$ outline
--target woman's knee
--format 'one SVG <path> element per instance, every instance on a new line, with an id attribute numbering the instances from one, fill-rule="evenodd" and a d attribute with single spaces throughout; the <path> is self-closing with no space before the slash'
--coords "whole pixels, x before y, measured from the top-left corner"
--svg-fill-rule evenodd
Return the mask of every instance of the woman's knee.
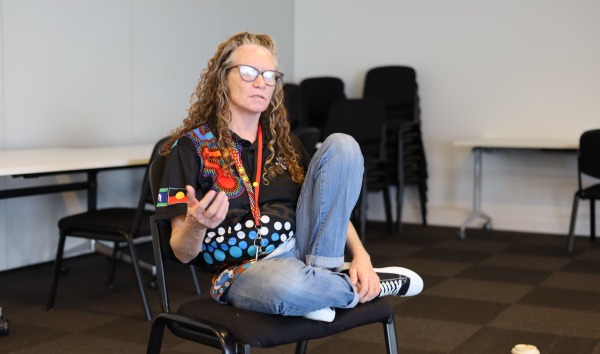
<path id="1" fill-rule="evenodd" d="M 325 155 L 333 155 L 337 159 L 343 159 L 349 161 L 359 161 L 362 165 L 362 155 L 359 144 L 357 142 L 352 136 L 342 133 L 334 133 L 327 137 L 320 148 Z"/>

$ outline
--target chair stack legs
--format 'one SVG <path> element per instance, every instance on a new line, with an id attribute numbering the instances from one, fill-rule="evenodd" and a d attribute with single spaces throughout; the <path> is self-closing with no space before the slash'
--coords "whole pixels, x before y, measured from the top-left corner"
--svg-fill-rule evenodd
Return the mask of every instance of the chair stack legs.
<path id="1" fill-rule="evenodd" d="M 590 241 L 592 241 L 592 242 L 596 240 L 595 223 L 595 201 L 594 199 L 590 199 Z"/>

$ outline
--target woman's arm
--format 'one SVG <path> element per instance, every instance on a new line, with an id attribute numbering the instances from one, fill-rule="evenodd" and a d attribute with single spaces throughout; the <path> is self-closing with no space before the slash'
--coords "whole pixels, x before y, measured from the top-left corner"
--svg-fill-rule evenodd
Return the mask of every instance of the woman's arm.
<path id="1" fill-rule="evenodd" d="M 349 272 L 350 279 L 355 286 L 359 295 L 359 301 L 362 303 L 369 301 L 378 296 L 380 292 L 380 280 L 371 263 L 370 257 L 359 238 L 358 234 L 352 223 L 349 221 L 346 246 L 352 258 L 352 260 Z"/>
<path id="2" fill-rule="evenodd" d="M 194 259 L 201 251 L 203 242 L 207 228 L 215 228 L 224 220 L 227 214 L 229 203 L 227 196 L 224 192 L 217 192 L 212 190 L 205 194 L 203 198 L 199 201 L 195 198 L 195 192 L 194 188 L 188 185 L 186 188 L 188 200 L 187 207 L 187 214 L 178 216 L 171 218 L 172 229 L 170 243 L 172 249 L 176 257 L 183 263 L 187 263 Z"/>

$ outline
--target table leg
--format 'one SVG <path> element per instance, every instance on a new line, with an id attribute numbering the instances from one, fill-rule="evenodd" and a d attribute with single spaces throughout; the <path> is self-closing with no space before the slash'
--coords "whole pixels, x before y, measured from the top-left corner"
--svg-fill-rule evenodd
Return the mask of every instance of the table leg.
<path id="1" fill-rule="evenodd" d="M 491 217 L 481 211 L 481 193 L 482 177 L 481 173 L 482 157 L 482 148 L 477 147 L 473 149 L 474 157 L 474 178 L 473 201 L 473 210 L 466 220 L 461 226 L 459 232 L 459 237 L 464 240 L 466 236 L 466 227 L 471 223 L 477 219 L 481 218 L 485 220 L 484 228 L 489 229 L 491 228 Z"/>

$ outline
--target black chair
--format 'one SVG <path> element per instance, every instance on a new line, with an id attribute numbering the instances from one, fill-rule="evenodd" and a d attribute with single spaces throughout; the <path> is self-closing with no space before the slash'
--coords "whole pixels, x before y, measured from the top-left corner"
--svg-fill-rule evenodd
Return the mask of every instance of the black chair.
<path id="1" fill-rule="evenodd" d="M 322 134 L 321 130 L 315 127 L 306 127 L 302 128 L 298 128 L 292 131 L 299 139 L 311 157 L 313 156 L 317 149 L 317 144 L 322 141 Z"/>
<path id="2" fill-rule="evenodd" d="M 574 236 L 579 200 L 590 200 L 590 240 L 594 242 L 596 238 L 595 229 L 595 201 L 600 199 L 600 183 L 592 184 L 584 187 L 583 178 L 584 175 L 600 180 L 600 129 L 585 131 L 580 137 L 578 156 L 578 189 L 574 195 L 573 204 L 568 237 L 568 251 L 572 252 L 574 244 Z"/>
<path id="3" fill-rule="evenodd" d="M 370 69 L 366 75 L 363 94 L 363 98 L 380 98 L 386 106 L 387 156 L 388 171 L 390 184 L 397 186 L 396 205 L 396 226 L 398 232 L 401 227 L 401 222 L 404 188 L 408 185 L 416 185 L 419 192 L 422 224 L 427 225 L 427 165 L 421 130 L 421 122 L 418 89 L 415 69 L 405 66 L 383 66 Z"/>
<path id="4" fill-rule="evenodd" d="M 312 77 L 301 80 L 300 85 L 306 114 L 308 121 L 307 125 L 311 127 L 315 127 L 319 129 L 323 132 L 329 113 L 330 108 L 335 101 L 346 98 L 343 81 L 339 78 L 335 77 Z"/>
<path id="5" fill-rule="evenodd" d="M 299 85 L 291 83 L 285 83 L 283 86 L 284 102 L 288 115 L 290 126 L 292 130 L 306 128 L 308 124 L 305 105 L 301 87 Z"/>
<path id="6" fill-rule="evenodd" d="M 381 191 L 383 195 L 388 233 L 392 228 L 392 212 L 386 160 L 385 107 L 380 99 L 351 99 L 349 100 L 338 100 L 332 105 L 324 132 L 325 137 L 335 133 L 345 133 L 355 138 L 361 148 L 365 161 L 365 175 L 363 179 L 364 184 L 359 201 L 357 210 L 359 222 L 359 232 L 364 244 L 366 234 L 367 191 Z"/>
<path id="7" fill-rule="evenodd" d="M 207 296 L 199 297 L 182 304 L 177 311 L 172 311 L 169 303 L 167 275 L 164 270 L 165 260 L 177 261 L 170 247 L 171 226 L 169 221 L 160 219 L 153 216 L 151 220 L 152 236 L 161 302 L 163 312 L 154 318 L 148 343 L 147 354 L 160 353 L 165 326 L 176 336 L 214 348 L 221 349 L 222 353 L 249 353 L 252 348 L 260 347 L 264 348 L 296 343 L 296 354 L 305 353 L 309 340 L 325 337 L 360 326 L 381 322 L 383 326 L 387 353 L 398 353 L 393 312 L 391 307 L 383 297 L 365 304 L 360 304 L 354 309 L 336 310 L 336 318 L 332 323 L 319 322 L 297 317 L 270 315 L 238 309 L 231 306 L 219 304 Z M 151 169 L 151 177 L 153 181 L 160 180 L 165 159 L 161 157 L 156 160 Z"/>
<path id="8" fill-rule="evenodd" d="M 65 217 L 59 220 L 58 225 L 60 236 L 54 265 L 53 278 L 46 309 L 50 309 L 54 307 L 59 277 L 61 274 L 65 241 L 67 237 L 75 237 L 96 240 L 108 241 L 114 243 L 111 265 L 106 286 L 111 287 L 114 279 L 117 257 L 122 247 L 121 242 L 127 246 L 135 274 L 146 319 L 151 320 L 151 315 L 144 287 L 134 240 L 144 236 L 150 236 L 150 218 L 155 212 L 145 207 L 154 205 L 150 189 L 148 171 L 150 164 L 158 155 L 167 138 L 163 138 L 155 145 L 150 157 L 150 161 L 144 174 L 139 201 L 136 208 L 106 208 L 91 210 L 81 213 Z"/>

